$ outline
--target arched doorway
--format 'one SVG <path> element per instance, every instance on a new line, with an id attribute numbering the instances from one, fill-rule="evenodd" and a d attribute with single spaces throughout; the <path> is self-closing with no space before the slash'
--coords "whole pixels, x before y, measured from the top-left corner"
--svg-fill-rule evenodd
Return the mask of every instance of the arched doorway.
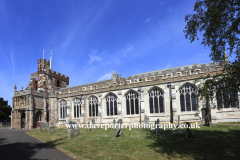
<path id="1" fill-rule="evenodd" d="M 23 112 L 21 116 L 21 130 L 23 128 L 24 130 L 26 122 L 25 121 L 25 112 Z"/>
<path id="2" fill-rule="evenodd" d="M 40 127 L 40 123 L 41 123 L 43 117 L 42 116 L 42 112 L 41 111 L 37 111 L 35 115 L 35 119 L 34 128 L 39 127 Z"/>

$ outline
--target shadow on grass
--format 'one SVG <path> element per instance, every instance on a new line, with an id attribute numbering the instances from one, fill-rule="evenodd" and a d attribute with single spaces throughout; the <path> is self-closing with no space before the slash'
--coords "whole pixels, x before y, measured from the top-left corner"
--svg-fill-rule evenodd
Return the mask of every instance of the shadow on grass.
<path id="1" fill-rule="evenodd" d="M 68 138 L 66 137 L 58 139 L 51 141 L 44 142 L 47 144 L 53 147 L 55 147 L 62 144 L 65 144 L 62 142 L 61 141 Z"/>
<path id="2" fill-rule="evenodd" d="M 198 129 L 190 130 L 192 133 L 191 139 L 186 139 L 185 134 L 185 130 L 162 130 L 158 136 L 155 135 L 155 131 L 149 131 L 148 129 L 148 134 L 147 139 L 154 139 L 154 143 L 148 146 L 156 152 L 163 154 L 167 154 L 168 158 L 195 159 L 226 159 L 230 160 L 235 159 L 240 159 L 240 140 L 239 138 L 240 134 L 240 130 L 213 131 L 209 130 L 196 130 Z"/>

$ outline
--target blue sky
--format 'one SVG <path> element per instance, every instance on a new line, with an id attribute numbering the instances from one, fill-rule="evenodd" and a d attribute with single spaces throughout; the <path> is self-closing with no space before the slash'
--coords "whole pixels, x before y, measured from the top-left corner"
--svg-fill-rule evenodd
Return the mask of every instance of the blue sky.
<path id="1" fill-rule="evenodd" d="M 0 0 L 0 96 L 9 101 L 10 105 L 13 97 L 14 85 L 16 84 L 19 90 L 23 85 L 24 89 L 30 81 L 30 74 L 37 71 L 37 60 L 43 57 L 43 48 L 45 48 L 45 59 L 50 59 L 51 42 L 53 50 L 53 69 L 70 77 L 70 86 L 83 84 L 111 78 L 114 69 L 117 74 L 121 73 L 122 77 L 127 77 L 135 74 L 199 63 L 210 63 L 209 54 L 210 50 L 201 45 L 201 41 L 196 41 L 192 43 L 185 38 L 183 31 L 186 24 L 184 20 L 185 15 L 189 13 L 193 13 L 194 0 L 146 0 L 86 0 L 20 0 Z"/>

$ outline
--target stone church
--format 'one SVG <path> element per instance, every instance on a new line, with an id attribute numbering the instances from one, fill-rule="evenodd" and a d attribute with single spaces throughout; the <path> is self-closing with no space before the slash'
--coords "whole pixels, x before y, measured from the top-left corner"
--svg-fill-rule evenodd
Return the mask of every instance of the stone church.
<path id="1" fill-rule="evenodd" d="M 37 72 L 31 74 L 29 83 L 25 89 L 17 90 L 16 84 L 14 88 L 14 96 L 12 100 L 12 128 L 20 129 L 22 128 L 29 129 L 39 127 L 41 122 L 45 123 L 64 124 L 68 123 L 72 121 L 78 124 L 86 124 L 94 119 L 96 124 L 107 124 L 112 123 L 114 119 L 116 120 L 121 118 L 124 124 L 134 123 L 139 124 L 144 122 L 144 117 L 148 117 L 151 124 L 159 118 L 161 123 L 176 122 L 179 114 L 181 122 L 200 122 L 205 120 L 206 111 L 206 105 L 204 105 L 204 100 L 198 100 L 195 96 L 197 93 L 197 86 L 204 81 L 200 78 L 209 75 L 214 76 L 222 71 L 222 65 L 214 63 L 206 64 L 197 64 L 132 75 L 127 78 L 113 72 L 111 79 L 75 86 L 69 87 L 69 77 L 52 70 L 52 57 L 49 61 L 45 59 L 38 59 L 38 68 Z M 239 103 L 235 101 L 232 94 L 227 97 L 232 99 L 231 104 L 224 104 L 222 98 L 215 100 L 211 105 L 211 112 L 212 122 L 223 122 L 240 121 L 240 114 Z M 228 56 L 224 59 L 228 62 Z"/>

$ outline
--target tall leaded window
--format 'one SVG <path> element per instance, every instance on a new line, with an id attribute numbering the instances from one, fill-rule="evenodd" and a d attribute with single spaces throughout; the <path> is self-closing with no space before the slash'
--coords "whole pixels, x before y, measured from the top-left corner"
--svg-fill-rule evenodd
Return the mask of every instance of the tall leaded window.
<path id="1" fill-rule="evenodd" d="M 130 93 L 126 94 L 126 107 L 127 115 L 138 114 L 139 114 L 139 106 L 138 93 L 134 92 L 128 92 Z"/>
<path id="2" fill-rule="evenodd" d="M 236 101 L 237 94 L 234 94 L 232 91 L 230 94 L 225 90 L 221 92 L 222 91 L 218 90 L 216 95 L 217 97 L 217 105 L 218 109 L 227 108 L 236 108 L 238 105 L 238 101 Z"/>
<path id="3" fill-rule="evenodd" d="M 106 104 L 107 116 L 117 115 L 117 97 L 115 95 L 111 94 L 109 94 L 106 98 Z"/>
<path id="4" fill-rule="evenodd" d="M 73 104 L 73 110 L 74 118 L 79 118 L 81 115 L 81 108 L 82 102 L 80 98 L 75 98 Z"/>
<path id="5" fill-rule="evenodd" d="M 89 103 L 89 117 L 96 117 L 98 114 L 98 98 L 94 96 L 92 96 L 88 99 Z"/>
<path id="6" fill-rule="evenodd" d="M 60 102 L 60 119 L 65 119 L 67 115 L 67 102 L 63 100 Z"/>
<path id="7" fill-rule="evenodd" d="M 195 111 L 196 109 L 197 100 L 196 99 L 196 89 L 193 85 L 187 84 L 186 85 L 180 88 L 179 90 L 180 96 L 180 100 L 181 110 L 182 112 L 187 111 Z"/>
<path id="8" fill-rule="evenodd" d="M 162 91 L 161 90 L 157 88 L 153 88 L 153 89 L 149 91 L 149 99 L 150 113 L 163 113 L 164 111 L 164 100 L 163 95 L 164 95 Z"/>

